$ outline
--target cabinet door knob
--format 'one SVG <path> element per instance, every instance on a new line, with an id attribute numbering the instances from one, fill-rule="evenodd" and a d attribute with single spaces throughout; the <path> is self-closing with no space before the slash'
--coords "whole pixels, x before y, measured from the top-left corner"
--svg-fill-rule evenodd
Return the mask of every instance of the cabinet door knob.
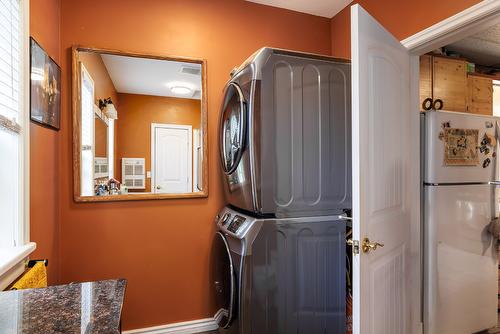
<path id="1" fill-rule="evenodd" d="M 422 109 L 427 111 L 432 109 L 433 103 L 433 102 L 432 98 L 427 98 L 423 100 L 422 105 Z"/>
<path id="2" fill-rule="evenodd" d="M 433 104 L 434 110 L 440 110 L 442 109 L 444 104 L 442 100 L 440 99 L 436 99 Z"/>

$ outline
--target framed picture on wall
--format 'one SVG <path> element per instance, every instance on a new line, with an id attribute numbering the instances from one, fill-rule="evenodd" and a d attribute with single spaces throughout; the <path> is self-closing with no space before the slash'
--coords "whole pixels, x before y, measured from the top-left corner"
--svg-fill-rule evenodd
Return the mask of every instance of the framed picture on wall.
<path id="1" fill-rule="evenodd" d="M 37 123 L 51 128 L 56 130 L 60 129 L 61 90 L 61 70 L 59 66 L 32 37 L 30 40 L 30 116 L 31 120 Z"/>

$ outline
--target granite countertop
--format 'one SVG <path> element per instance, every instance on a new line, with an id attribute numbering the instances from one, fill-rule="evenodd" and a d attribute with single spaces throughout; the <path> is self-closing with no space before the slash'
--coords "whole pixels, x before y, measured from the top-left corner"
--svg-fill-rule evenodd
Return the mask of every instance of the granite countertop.
<path id="1" fill-rule="evenodd" d="M 98 333 L 119 333 L 121 312 L 126 284 L 126 279 L 118 279 L 53 286 L 45 288 L 0 292 L 0 334 L 22 333 L 26 334 L 73 333 L 83 334 Z"/>

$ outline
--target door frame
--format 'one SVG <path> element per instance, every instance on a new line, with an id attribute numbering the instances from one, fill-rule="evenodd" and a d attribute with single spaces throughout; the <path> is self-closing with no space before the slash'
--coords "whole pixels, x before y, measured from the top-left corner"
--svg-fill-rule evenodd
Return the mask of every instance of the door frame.
<path id="1" fill-rule="evenodd" d="M 200 134 L 200 129 L 193 129 L 193 159 L 192 170 L 193 180 L 192 184 L 193 192 L 202 191 L 199 187 L 200 175 L 199 171 L 200 165 L 200 157 L 202 157 L 202 148 Z M 201 155 L 198 154 L 200 151 Z"/>
<path id="2" fill-rule="evenodd" d="M 155 153 L 156 149 L 156 139 L 155 137 L 156 129 L 160 128 L 175 129 L 183 129 L 188 130 L 188 146 L 190 149 L 191 154 L 188 154 L 188 168 L 190 165 L 191 173 L 188 183 L 188 187 L 192 190 L 188 192 L 193 193 L 193 166 L 192 159 L 193 161 L 192 132 L 192 125 L 185 125 L 162 123 L 151 123 L 151 161 L 150 165 L 151 179 L 150 185 L 151 189 L 151 193 L 156 193 L 155 182 L 155 174 L 156 157 Z"/>
<path id="3" fill-rule="evenodd" d="M 420 113 L 419 92 L 419 56 L 438 48 L 452 43 L 472 35 L 500 23 L 500 0 L 484 0 L 423 30 L 416 33 L 400 41 L 403 46 L 410 52 L 411 58 L 410 70 L 412 111 L 415 115 L 412 126 L 411 138 L 413 147 L 420 147 L 420 121 L 418 117 Z M 417 334 L 423 333 L 423 258 L 422 253 L 423 249 L 421 207 L 422 190 L 420 183 L 415 189 L 419 188 L 419 194 L 414 194 L 414 198 L 419 204 L 414 207 L 419 212 L 412 212 L 411 231 L 412 239 L 411 250 L 412 272 L 411 277 L 420 277 L 420 282 L 412 290 L 411 314 L 412 328 L 412 333 Z M 417 166 L 422 166 L 419 154 L 414 161 Z"/>
<path id="4" fill-rule="evenodd" d="M 427 28 L 401 40 L 402 45 L 406 47 L 413 55 L 421 55 L 438 48 L 462 39 L 500 23 L 500 3 L 496 0 L 484 0 L 476 4 Z"/>

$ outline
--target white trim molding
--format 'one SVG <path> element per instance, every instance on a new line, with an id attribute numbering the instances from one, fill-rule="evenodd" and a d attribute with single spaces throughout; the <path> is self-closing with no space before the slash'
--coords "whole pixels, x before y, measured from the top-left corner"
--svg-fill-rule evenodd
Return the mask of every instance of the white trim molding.
<path id="1" fill-rule="evenodd" d="M 189 321 L 175 323 L 145 328 L 125 331 L 121 332 L 124 334 L 173 334 L 187 334 L 204 332 L 217 330 L 219 321 L 224 314 L 224 311 L 221 309 L 217 311 L 213 318 L 209 318 Z"/>
<path id="2" fill-rule="evenodd" d="M 466 37 L 474 34 L 490 27 L 493 25 L 500 23 L 500 1 L 496 0 L 484 0 L 470 7 L 411 36 L 401 41 L 404 46 L 413 53 L 418 54 L 423 54 Z"/>
<path id="3" fill-rule="evenodd" d="M 20 51 L 20 68 L 19 77 L 21 85 L 19 93 L 19 118 L 17 122 L 21 125 L 19 141 L 19 189 L 17 193 L 18 201 L 18 222 L 15 227 L 14 246 L 0 249 L 0 292 L 4 289 L 23 273 L 25 268 L 24 261 L 36 248 L 36 243 L 30 241 L 30 69 L 30 37 L 29 30 L 30 14 L 29 10 L 30 4 L 30 0 L 20 0 L 21 20 L 20 36 L 21 40 Z"/>
<path id="4" fill-rule="evenodd" d="M 20 74 L 22 77 L 22 105 L 21 109 L 22 139 L 22 150 L 21 167 L 22 175 L 20 187 L 20 195 L 21 207 L 20 218 L 22 222 L 22 226 L 19 234 L 19 238 L 23 245 L 30 242 L 30 153 L 30 96 L 31 82 L 30 75 L 31 71 L 30 60 L 30 0 L 21 0 L 22 9 L 23 29 L 22 35 L 23 41 L 22 58 L 22 69 Z"/>

